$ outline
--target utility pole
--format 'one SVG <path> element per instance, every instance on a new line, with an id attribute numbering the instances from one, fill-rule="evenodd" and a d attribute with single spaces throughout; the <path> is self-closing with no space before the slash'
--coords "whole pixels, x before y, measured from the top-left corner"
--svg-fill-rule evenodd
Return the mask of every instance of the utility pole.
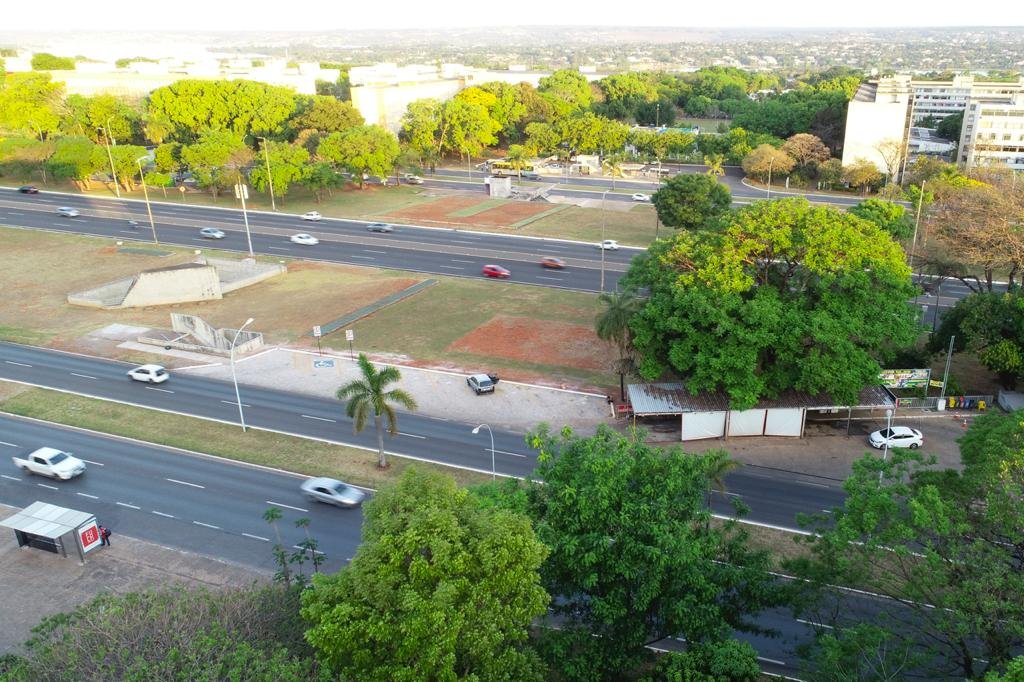
<path id="1" fill-rule="evenodd" d="M 100 127 L 100 129 L 104 131 L 104 139 L 112 176 L 116 196 L 120 199 L 119 187 L 110 147 L 111 138 L 109 131 L 109 118 L 107 118 L 107 128 Z"/>
<path id="2" fill-rule="evenodd" d="M 272 210 L 276 212 L 276 203 L 275 198 L 269 158 L 269 141 L 264 137 L 257 137 L 264 142 L 264 148 L 267 174 L 271 200 L 272 202 Z"/>

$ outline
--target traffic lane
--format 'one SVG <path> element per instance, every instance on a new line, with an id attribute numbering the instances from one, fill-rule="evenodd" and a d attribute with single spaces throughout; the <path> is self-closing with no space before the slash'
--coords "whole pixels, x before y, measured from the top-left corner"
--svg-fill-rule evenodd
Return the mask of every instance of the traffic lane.
<path id="1" fill-rule="evenodd" d="M 831 513 L 834 508 L 841 507 L 846 499 L 838 481 L 814 480 L 810 477 L 792 474 L 787 477 L 781 474 L 758 471 L 751 467 L 742 467 L 725 477 L 725 492 L 715 491 L 712 497 L 712 508 L 714 512 L 723 516 L 735 516 L 733 500 L 739 500 L 751 510 L 743 519 L 794 530 L 801 530 L 797 521 L 797 514 Z"/>
<path id="2" fill-rule="evenodd" d="M 46 445 L 71 451 L 88 462 L 86 474 L 64 483 L 14 472 L 3 475 L 4 485 L 19 487 L 12 495 L 23 507 L 41 496 L 64 499 L 53 504 L 81 509 L 91 504 L 103 510 L 95 512 L 102 522 L 123 533 L 166 543 L 194 533 L 231 539 L 229 559 L 267 566 L 271 565 L 270 547 L 277 537 L 261 516 L 272 505 L 284 513 L 278 525 L 285 546 L 291 548 L 305 539 L 305 533 L 293 524 L 299 518 L 311 519 L 311 533 L 318 539 L 321 549 L 341 565 L 352 555 L 361 538 L 362 510 L 345 510 L 307 501 L 298 491 L 299 477 L 146 444 L 78 432 L 57 426 L 0 417 L 0 428 L 8 441 L 33 448 Z M 105 520 L 115 514 L 123 523 Z"/>

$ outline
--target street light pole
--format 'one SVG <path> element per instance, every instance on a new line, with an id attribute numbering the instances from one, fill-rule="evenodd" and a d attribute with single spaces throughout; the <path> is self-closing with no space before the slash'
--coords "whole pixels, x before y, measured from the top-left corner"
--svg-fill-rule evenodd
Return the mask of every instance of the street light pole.
<path id="1" fill-rule="evenodd" d="M 487 428 L 490 436 L 492 461 L 492 482 L 496 480 L 495 453 L 493 433 L 488 424 L 480 424 L 472 430 L 472 434 L 478 434 L 481 428 Z"/>
<path id="2" fill-rule="evenodd" d="M 104 129 L 104 137 L 107 154 L 111 169 L 115 192 L 117 198 L 120 198 L 119 187 L 110 147 L 110 141 L 111 137 L 109 131 L 110 118 L 108 116 L 107 125 Z"/>
<path id="3" fill-rule="evenodd" d="M 605 202 L 606 196 L 609 190 L 605 190 L 602 195 L 602 226 L 600 250 L 601 250 L 600 290 L 603 294 L 605 285 L 605 244 L 604 246 L 605 236 L 606 217 Z"/>
<path id="4" fill-rule="evenodd" d="M 135 160 L 139 168 L 142 185 L 144 192 L 144 196 L 146 204 L 148 216 L 155 245 L 159 245 L 153 216 L 150 203 L 148 197 L 148 190 L 144 179 L 144 175 L 141 161 L 144 159 L 148 160 L 148 156 L 143 156 Z"/>
<path id="5" fill-rule="evenodd" d="M 889 438 L 891 438 L 891 430 L 893 413 L 892 409 L 886 409 L 887 421 L 886 437 L 884 441 L 883 458 L 884 463 L 887 459 L 887 454 L 889 447 Z M 883 477 L 883 472 L 880 470 L 879 477 L 879 481 L 881 481 Z"/>
<path id="6" fill-rule="evenodd" d="M 241 402 L 235 367 L 235 348 L 238 337 L 243 330 L 255 320 L 249 317 L 244 324 L 237 330 L 232 341 L 230 349 L 230 362 L 234 386 L 239 413 L 241 427 L 243 431 L 246 431 L 243 408 Z"/>
<path id="7" fill-rule="evenodd" d="M 250 259 L 254 259 L 254 253 L 252 245 L 250 229 L 247 216 L 247 209 L 245 201 L 247 196 L 247 186 L 241 182 L 241 177 L 239 174 L 239 182 L 234 186 L 236 198 L 241 198 L 244 225 L 245 227 Z"/>
<path id="8" fill-rule="evenodd" d="M 772 172 L 774 161 L 774 157 L 770 159 L 768 173 L 767 195 L 766 199 L 770 201 L 771 181 Z"/>
<path id="9" fill-rule="evenodd" d="M 267 174 L 271 200 L 272 202 L 272 210 L 276 212 L 276 204 L 269 159 L 269 141 L 264 137 L 258 137 L 256 138 L 264 141 L 264 148 Z"/>

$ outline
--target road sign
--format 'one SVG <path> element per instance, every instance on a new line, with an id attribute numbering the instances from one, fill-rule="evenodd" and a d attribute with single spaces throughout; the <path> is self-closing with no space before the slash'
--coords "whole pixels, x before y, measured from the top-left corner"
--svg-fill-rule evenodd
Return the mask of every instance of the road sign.
<path id="1" fill-rule="evenodd" d="M 350 342 L 354 340 L 354 330 L 348 329 L 345 332 L 345 336 L 346 340 Z"/>
<path id="2" fill-rule="evenodd" d="M 335 368 L 335 361 L 332 359 L 318 359 L 313 361 L 313 368 Z"/>
<path id="3" fill-rule="evenodd" d="M 322 336 L 322 331 L 321 326 L 317 325 L 318 326 L 314 326 L 312 332 L 314 337 L 318 338 Z"/>

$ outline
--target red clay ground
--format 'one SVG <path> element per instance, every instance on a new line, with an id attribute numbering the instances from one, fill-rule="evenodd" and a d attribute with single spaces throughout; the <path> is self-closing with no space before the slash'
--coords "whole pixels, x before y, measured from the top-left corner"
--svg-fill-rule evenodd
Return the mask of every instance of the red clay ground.
<path id="1" fill-rule="evenodd" d="M 526 318 L 499 316 L 454 341 L 447 350 L 458 351 L 519 361 L 557 366 L 566 366 L 590 370 L 606 370 L 608 363 L 608 345 L 598 338 L 591 327 L 580 325 Z"/>
<path id="2" fill-rule="evenodd" d="M 444 197 L 428 203 L 391 212 L 388 216 L 418 222 L 452 224 L 472 226 L 509 226 L 520 221 L 551 209 L 549 204 L 526 202 L 509 202 L 503 205 L 494 207 L 469 216 L 457 216 L 452 214 L 468 209 L 488 200 L 487 196 L 473 197 Z"/>

